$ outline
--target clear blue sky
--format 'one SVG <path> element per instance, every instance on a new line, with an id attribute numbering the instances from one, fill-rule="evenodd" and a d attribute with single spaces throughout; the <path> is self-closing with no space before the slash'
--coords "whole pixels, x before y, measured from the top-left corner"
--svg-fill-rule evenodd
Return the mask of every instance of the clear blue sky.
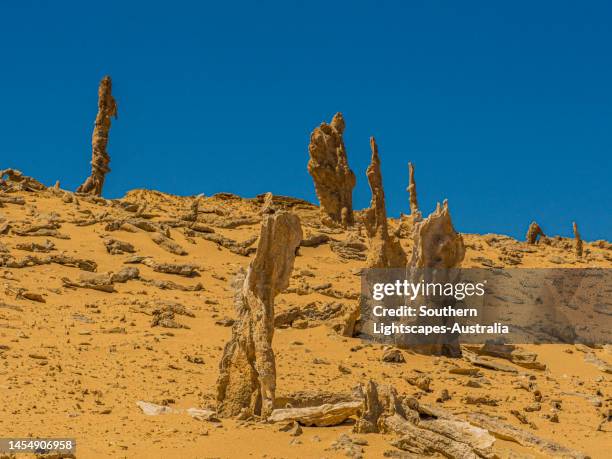
<path id="1" fill-rule="evenodd" d="M 15 167 L 51 185 L 59 178 L 64 188 L 75 189 L 89 173 L 91 132 L 96 110 L 97 86 L 102 75 L 111 74 L 120 117 L 113 125 L 109 150 L 112 160 L 104 195 L 117 198 L 130 189 L 144 187 L 179 194 L 233 192 L 247 197 L 268 191 L 317 201 L 307 167 L 309 134 L 316 125 L 342 110 L 347 123 L 345 139 L 351 165 L 359 180 L 354 194 L 355 208 L 367 207 L 370 197 L 365 172 L 369 159 L 369 135 L 375 135 L 379 144 L 389 213 L 408 212 L 407 161 L 415 162 L 420 205 L 429 214 L 437 201 L 448 197 L 456 228 L 464 232 L 497 232 L 523 237 L 530 221 L 536 219 L 547 233 L 571 235 L 571 220 L 577 220 L 585 239 L 612 238 L 611 170 L 612 162 L 612 3 L 603 1 L 536 1 L 498 2 L 416 1 L 140 2 L 25 1 L 0 2 L 0 167 Z"/>

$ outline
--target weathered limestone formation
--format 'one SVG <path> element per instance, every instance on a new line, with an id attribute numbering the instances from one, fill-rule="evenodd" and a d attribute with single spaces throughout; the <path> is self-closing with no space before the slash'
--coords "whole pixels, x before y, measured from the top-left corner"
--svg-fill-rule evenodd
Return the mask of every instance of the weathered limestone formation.
<path id="1" fill-rule="evenodd" d="M 314 181 L 316 193 L 320 203 L 321 219 L 324 224 L 340 224 L 345 227 L 353 225 L 354 221 L 352 202 L 352 191 L 356 183 L 356 177 L 348 165 L 347 155 L 342 136 L 346 124 L 341 113 L 337 113 L 333 118 L 330 124 L 324 122 L 312 132 L 309 147 L 310 159 L 308 163 L 308 170 Z"/>
<path id="2" fill-rule="evenodd" d="M 112 82 L 110 76 L 105 76 L 100 83 L 98 93 L 98 112 L 96 117 L 92 139 L 92 159 L 91 163 L 92 169 L 91 174 L 81 186 L 76 191 L 80 193 L 89 194 L 100 196 L 104 185 L 105 176 L 110 170 L 109 166 L 110 158 L 106 150 L 108 141 L 111 124 L 111 117 L 117 118 L 117 104 L 111 93 L 112 89 Z"/>
<path id="3" fill-rule="evenodd" d="M 545 237 L 544 233 L 537 223 L 534 220 L 530 225 L 527 232 L 526 237 L 526 239 L 527 243 L 532 244 L 536 244 L 539 236 Z"/>
<path id="4" fill-rule="evenodd" d="M 409 174 L 409 186 L 406 188 L 409 193 L 409 198 L 411 213 L 412 221 L 415 222 L 422 220 L 422 215 L 419 209 L 418 205 L 416 189 L 416 184 L 414 176 L 414 168 L 413 164 L 409 162 L 408 164 Z"/>
<path id="5" fill-rule="evenodd" d="M 395 237 L 389 234 L 382 177 L 380 167 L 380 162 L 377 145 L 373 136 L 370 139 L 372 154 L 371 162 L 366 172 L 372 195 L 370 207 L 364 211 L 363 221 L 370 241 L 370 249 L 367 262 L 368 268 L 400 268 L 406 265 L 406 255 L 399 242 Z"/>
<path id="6" fill-rule="evenodd" d="M 441 207 L 438 202 L 436 210 L 425 219 L 416 225 L 413 234 L 413 251 L 410 266 L 416 268 L 455 268 L 459 266 L 465 257 L 465 247 L 462 236 L 456 232 L 453 226 L 448 206 L 446 199 Z"/>
<path id="7" fill-rule="evenodd" d="M 438 203 L 436 210 L 425 219 L 415 224 L 413 231 L 413 249 L 411 259 L 406 273 L 412 283 L 417 283 L 423 280 L 436 283 L 453 283 L 459 280 L 460 273 L 457 269 L 465 257 L 465 246 L 462 236 L 455 231 L 452 223 L 447 201 L 445 200 L 442 206 Z M 458 337 L 446 336 L 440 336 L 438 340 L 402 335 L 397 338 L 396 343 L 397 347 L 407 347 L 425 354 L 438 354 L 457 357 L 461 355 L 461 349 L 458 342 Z M 453 305 L 456 300 L 452 297 L 446 297 L 435 295 L 427 296 L 423 295 L 416 300 L 421 304 L 428 304 L 432 308 L 440 308 Z M 416 325 L 451 326 L 452 319 L 443 317 L 425 318 L 419 317 Z"/>
<path id="8" fill-rule="evenodd" d="M 233 327 L 231 340 L 226 344 L 220 366 L 217 397 L 219 414 L 227 417 L 239 415 L 246 416 L 260 415 L 266 419 L 272 411 L 274 402 L 276 379 L 274 354 L 272 348 L 272 340 L 274 329 L 274 297 L 287 287 L 293 267 L 296 251 L 302 239 L 302 232 L 299 219 L 296 215 L 286 212 L 264 214 L 256 256 L 245 273 L 241 272 L 236 281 L 235 305 L 238 317 Z"/>
<path id="9" fill-rule="evenodd" d="M 580 235 L 576 222 L 573 222 L 573 231 L 575 239 L 575 249 L 577 257 L 582 257 L 583 251 L 583 242 Z"/>
<path id="10" fill-rule="evenodd" d="M 35 179 L 24 175 L 21 171 L 9 168 L 8 169 L 0 170 L 0 192 L 29 191 L 33 192 L 38 191 L 42 191 L 46 189 L 44 185 Z"/>

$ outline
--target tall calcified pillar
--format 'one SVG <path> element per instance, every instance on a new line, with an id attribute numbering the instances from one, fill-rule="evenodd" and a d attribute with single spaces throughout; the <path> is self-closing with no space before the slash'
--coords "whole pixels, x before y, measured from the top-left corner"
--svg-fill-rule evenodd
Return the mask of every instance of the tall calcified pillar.
<path id="1" fill-rule="evenodd" d="M 320 203 L 321 219 L 324 224 L 340 224 L 345 227 L 353 225 L 354 221 L 352 202 L 352 192 L 356 182 L 355 175 L 349 167 L 346 150 L 343 140 L 343 134 L 345 123 L 341 113 L 337 113 L 333 118 L 330 124 L 324 122 L 312 132 L 310 140 L 308 170 L 313 179 L 316 193 Z"/>
<path id="2" fill-rule="evenodd" d="M 534 221 L 530 224 L 526 236 L 526 242 L 530 244 L 536 244 L 536 241 L 537 243 L 539 237 L 545 237 L 545 235 L 540 226 Z"/>
<path id="3" fill-rule="evenodd" d="M 272 345 L 272 340 L 274 329 L 274 297 L 287 287 L 293 267 L 296 251 L 302 239 L 302 232 L 299 219 L 296 215 L 286 212 L 264 214 L 256 256 L 249 266 L 246 272 L 241 274 L 236 281 L 236 292 L 234 300 L 238 318 L 233 327 L 231 340 L 226 344 L 220 365 L 220 374 L 217 385 L 218 412 L 223 416 L 235 416 L 240 414 L 245 416 L 260 415 L 265 418 L 270 414 L 273 408 L 276 384 L 275 361 Z"/>
<path id="4" fill-rule="evenodd" d="M 416 189 L 416 184 L 414 174 L 414 168 L 413 164 L 409 162 L 408 164 L 409 174 L 409 185 L 407 189 L 409 193 L 409 198 L 411 213 L 412 221 L 416 222 L 422 219 L 422 216 L 418 205 Z"/>
<path id="5" fill-rule="evenodd" d="M 458 269 L 465 256 L 465 246 L 462 236 L 454 230 L 447 202 L 445 200 L 442 206 L 438 203 L 436 210 L 425 219 L 415 224 L 413 232 L 413 249 L 407 272 L 409 278 L 412 283 L 416 284 L 422 281 L 444 284 L 458 282 L 460 275 Z M 405 345 L 423 353 L 456 356 L 460 355 L 461 351 L 456 336 L 445 336 L 434 342 L 428 339 L 424 344 L 413 346 L 403 336 L 398 339 L 398 345 Z M 454 305 L 454 298 L 436 295 L 430 296 L 423 295 L 416 300 L 415 304 L 427 304 L 431 308 L 440 308 Z M 437 318 L 419 318 L 417 322 L 422 325 L 451 325 L 445 322 L 448 318 Z"/>
<path id="6" fill-rule="evenodd" d="M 100 196 L 102 192 L 105 178 L 105 176 L 110 170 L 109 166 L 110 158 L 106 149 L 108 143 L 109 133 L 111 125 L 111 117 L 117 118 L 117 105 L 115 100 L 112 95 L 112 82 L 110 76 L 105 76 L 100 83 L 98 93 L 98 112 L 96 117 L 92 139 L 92 159 L 91 163 L 92 169 L 91 174 L 81 186 L 77 190 L 77 192 Z"/>
<path id="7" fill-rule="evenodd" d="M 573 231 L 575 239 L 575 249 L 577 257 L 582 257 L 583 251 L 583 242 L 580 235 L 576 222 L 573 222 Z"/>
<path id="8" fill-rule="evenodd" d="M 397 239 L 393 236 L 389 235 L 384 192 L 380 167 L 380 159 L 378 153 L 378 148 L 374 137 L 370 137 L 370 142 L 372 153 L 371 162 L 366 171 L 366 172 L 372 195 L 371 203 L 369 208 L 365 210 L 363 220 L 370 242 L 370 248 L 368 256 L 367 264 L 369 268 L 403 268 L 406 264 L 406 255 Z"/>

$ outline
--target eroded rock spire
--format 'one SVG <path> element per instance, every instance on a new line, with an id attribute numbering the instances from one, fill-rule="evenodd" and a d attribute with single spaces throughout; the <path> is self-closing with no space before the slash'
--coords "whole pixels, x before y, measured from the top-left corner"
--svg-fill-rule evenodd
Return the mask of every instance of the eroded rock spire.
<path id="1" fill-rule="evenodd" d="M 98 93 L 98 112 L 96 117 L 92 139 L 92 149 L 91 174 L 81 186 L 77 190 L 78 193 L 90 194 L 100 196 L 102 192 L 106 173 L 110 171 L 109 165 L 110 161 L 110 157 L 106 149 L 108 143 L 109 133 L 111 125 L 111 117 L 117 118 L 117 105 L 115 100 L 112 95 L 112 82 L 110 76 L 105 76 L 100 83 Z"/>
<path id="2" fill-rule="evenodd" d="M 409 176 L 409 185 L 407 188 L 409 195 L 409 200 L 411 212 L 411 217 L 413 222 L 421 221 L 422 215 L 419 209 L 417 198 L 416 185 L 414 174 L 414 166 L 410 161 L 408 164 Z"/>
<path id="3" fill-rule="evenodd" d="M 296 251 L 302 239 L 302 231 L 299 219 L 296 215 L 282 211 L 264 214 L 256 255 L 245 272 L 240 273 L 235 282 L 236 291 L 234 301 L 238 318 L 233 327 L 231 340 L 226 344 L 220 365 L 220 373 L 217 389 L 218 413 L 223 416 L 245 416 L 260 415 L 265 418 L 270 414 L 273 408 L 276 384 L 275 357 L 272 348 L 272 340 L 274 329 L 274 297 L 287 287 L 293 267 Z"/>
<path id="4" fill-rule="evenodd" d="M 372 196 L 370 207 L 364 211 L 364 216 L 363 220 L 370 242 L 370 248 L 367 263 L 369 268 L 398 268 L 406 266 L 406 255 L 397 238 L 389 234 L 382 177 L 380 167 L 380 159 L 378 153 L 378 148 L 374 137 L 370 137 L 370 142 L 372 153 L 371 162 L 366 171 L 366 173 L 371 190 Z"/>
<path id="5" fill-rule="evenodd" d="M 321 219 L 324 224 L 340 224 L 345 227 L 353 225 L 354 221 L 352 202 L 352 192 L 356 182 L 355 173 L 349 168 L 346 150 L 343 139 L 343 134 L 345 123 L 341 113 L 336 113 L 330 124 L 324 122 L 312 132 L 310 140 L 308 170 L 313 179 L 317 196 L 320 203 Z"/>
<path id="6" fill-rule="evenodd" d="M 583 251 L 583 242 L 577 226 L 576 222 L 573 222 L 573 230 L 575 241 L 575 248 L 576 256 L 578 257 L 582 257 Z"/>

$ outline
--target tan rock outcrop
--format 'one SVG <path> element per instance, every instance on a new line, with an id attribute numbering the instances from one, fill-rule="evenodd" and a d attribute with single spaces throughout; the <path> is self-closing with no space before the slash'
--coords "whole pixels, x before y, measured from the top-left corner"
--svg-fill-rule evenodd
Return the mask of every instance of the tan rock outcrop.
<path id="1" fill-rule="evenodd" d="M 110 157 L 106 149 L 108 143 L 109 133 L 111 125 L 111 117 L 117 118 L 117 105 L 115 100 L 112 95 L 112 82 L 110 76 L 105 76 L 100 83 L 98 93 L 98 112 L 96 117 L 92 139 L 92 159 L 91 163 L 92 169 L 91 174 L 81 186 L 76 191 L 80 193 L 89 194 L 100 196 L 104 185 L 105 176 L 110 170 L 109 165 L 110 161 Z"/>
<path id="2" fill-rule="evenodd" d="M 377 145 L 374 137 L 370 137 L 370 142 L 372 153 L 371 163 L 368 167 L 366 172 L 372 195 L 370 207 L 364 211 L 363 220 L 370 243 L 369 253 L 367 260 L 367 264 L 369 268 L 400 268 L 406 265 L 406 255 L 400 244 L 396 237 L 389 234 L 388 224 L 385 203 L 385 199 Z"/>
<path id="3" fill-rule="evenodd" d="M 575 248 L 576 256 L 578 257 L 582 257 L 583 253 L 583 242 L 576 223 L 577 222 L 573 222 L 573 230 L 575 241 Z"/>
<path id="4" fill-rule="evenodd" d="M 269 416 L 273 409 L 276 381 L 276 374 L 274 353 L 272 349 L 272 340 L 274 329 L 274 297 L 287 287 L 292 270 L 296 251 L 302 239 L 302 232 L 299 219 L 296 215 L 285 212 L 264 215 L 256 255 L 246 271 L 238 276 L 236 282 L 235 306 L 238 317 L 233 327 L 231 340 L 226 344 L 220 366 L 220 373 L 217 390 L 218 411 L 222 416 L 253 415 Z"/>
<path id="5" fill-rule="evenodd" d="M 526 236 L 526 242 L 530 244 L 536 244 L 540 236 L 545 237 L 544 233 L 538 224 L 534 221 L 530 224 Z"/>
<path id="6" fill-rule="evenodd" d="M 337 113 L 333 118 L 330 124 L 324 122 L 312 132 L 309 147 L 310 159 L 308 163 L 308 170 L 313 179 L 317 196 L 320 203 L 321 219 L 324 224 L 340 224 L 344 226 L 351 226 L 354 222 L 352 202 L 352 192 L 356 182 L 355 173 L 349 168 L 346 150 L 342 136 L 346 124 L 341 113 Z"/>

